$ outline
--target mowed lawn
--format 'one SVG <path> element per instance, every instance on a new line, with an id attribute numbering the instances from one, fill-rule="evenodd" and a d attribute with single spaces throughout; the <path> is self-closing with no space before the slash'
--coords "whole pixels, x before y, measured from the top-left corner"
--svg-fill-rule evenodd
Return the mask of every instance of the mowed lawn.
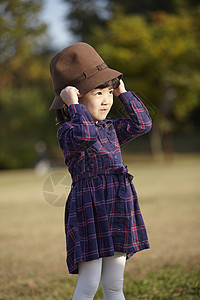
<path id="1" fill-rule="evenodd" d="M 139 196 L 139 200 L 144 219 L 147 226 L 151 249 L 139 252 L 127 261 L 125 274 L 124 291 L 127 300 L 138 299 L 200 299 L 200 156 L 180 156 L 171 161 L 156 163 L 148 159 L 143 162 L 135 157 L 124 159 L 129 168 L 129 172 L 134 175 L 134 183 Z M 65 261 L 64 210 L 62 198 L 59 204 L 52 200 L 52 195 L 61 195 L 64 190 L 64 186 L 57 187 L 53 190 L 49 180 L 53 178 L 56 184 L 56 174 L 61 175 L 67 173 L 67 169 L 50 170 L 48 174 L 40 175 L 30 170 L 0 171 L 0 274 L 1 278 L 0 299 L 71 299 L 76 285 L 77 276 L 68 274 Z M 101 286 L 94 300 L 103 299 Z M 68 174 L 66 179 L 68 191 L 71 182 Z M 47 202 L 47 195 L 45 191 L 49 192 L 49 199 Z"/>

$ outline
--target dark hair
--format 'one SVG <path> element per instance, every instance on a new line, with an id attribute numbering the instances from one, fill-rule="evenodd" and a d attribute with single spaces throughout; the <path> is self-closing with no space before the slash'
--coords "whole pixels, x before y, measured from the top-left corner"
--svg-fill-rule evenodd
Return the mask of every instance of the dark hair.
<path id="1" fill-rule="evenodd" d="M 65 104 L 63 108 L 61 109 L 56 110 L 56 125 L 58 124 L 62 124 L 67 121 L 70 121 L 70 116 L 69 114 L 67 105 Z M 119 87 L 121 77 L 118 77 L 113 79 L 109 81 L 108 81 L 101 85 L 95 88 L 103 89 L 107 87 L 111 86 L 115 89 Z"/>
<path id="2" fill-rule="evenodd" d="M 63 105 L 65 106 L 61 109 L 57 109 L 56 112 L 56 125 L 61 124 L 62 124 L 67 121 L 70 121 L 70 114 L 69 116 L 68 108 L 66 104 Z"/>
<path id="3" fill-rule="evenodd" d="M 113 79 L 109 81 L 108 81 L 101 85 L 95 88 L 97 89 L 97 88 L 101 89 L 111 86 L 115 89 L 119 87 L 120 82 L 120 78 L 118 77 Z"/>

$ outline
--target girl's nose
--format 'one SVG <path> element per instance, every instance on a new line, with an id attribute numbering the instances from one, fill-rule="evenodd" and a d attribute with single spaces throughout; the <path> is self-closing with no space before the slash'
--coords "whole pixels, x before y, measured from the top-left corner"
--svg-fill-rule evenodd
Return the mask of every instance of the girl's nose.
<path id="1" fill-rule="evenodd" d="M 108 104 L 108 98 L 107 100 L 105 96 L 102 101 L 103 106 L 104 105 Z"/>
<path id="2" fill-rule="evenodd" d="M 104 95 L 102 100 L 102 104 L 107 105 L 105 104 L 109 104 L 109 100 L 110 101 L 108 96 L 106 95 Z"/>

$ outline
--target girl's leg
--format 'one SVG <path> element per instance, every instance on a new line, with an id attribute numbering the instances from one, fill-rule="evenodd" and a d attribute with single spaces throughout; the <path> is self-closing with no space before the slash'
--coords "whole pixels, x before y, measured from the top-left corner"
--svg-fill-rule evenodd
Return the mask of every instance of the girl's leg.
<path id="1" fill-rule="evenodd" d="M 124 272 L 126 259 L 126 255 L 125 253 L 115 252 L 115 256 L 107 257 L 102 259 L 102 267 L 101 284 L 103 289 L 104 295 L 104 300 L 125 300 L 125 298 L 123 292 L 123 286 Z"/>
<path id="2" fill-rule="evenodd" d="M 93 261 L 83 262 L 83 261 L 78 264 L 79 270 L 78 281 L 76 289 L 73 298 L 73 300 L 92 300 L 97 291 L 99 284 L 101 275 L 102 265 L 102 259 L 100 258 L 101 259 L 91 260 Z"/>

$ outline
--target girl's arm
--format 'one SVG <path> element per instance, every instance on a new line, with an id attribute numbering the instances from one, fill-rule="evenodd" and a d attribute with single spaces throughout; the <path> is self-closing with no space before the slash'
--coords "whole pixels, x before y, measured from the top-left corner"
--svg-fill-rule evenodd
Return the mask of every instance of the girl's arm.
<path id="1" fill-rule="evenodd" d="M 68 109 L 70 116 L 71 120 L 70 122 L 66 122 L 58 129 L 57 136 L 61 150 L 64 152 L 65 156 L 75 155 L 76 153 L 84 150 L 92 145 L 97 139 L 97 135 L 98 135 L 95 124 L 86 107 L 86 106 L 78 103 L 78 97 L 80 97 L 80 93 L 76 88 L 72 87 L 68 87 L 61 91 L 61 97 L 64 102 L 68 105 Z"/>
<path id="2" fill-rule="evenodd" d="M 150 117 L 147 109 L 140 99 L 132 92 L 126 92 L 123 82 L 121 82 L 119 88 L 114 91 L 114 93 L 119 99 L 123 105 L 124 108 L 129 117 L 130 118 L 120 118 L 112 122 L 115 128 L 118 138 L 120 144 L 123 144 L 137 137 L 146 133 L 151 129 L 152 125 L 152 121 Z"/>

